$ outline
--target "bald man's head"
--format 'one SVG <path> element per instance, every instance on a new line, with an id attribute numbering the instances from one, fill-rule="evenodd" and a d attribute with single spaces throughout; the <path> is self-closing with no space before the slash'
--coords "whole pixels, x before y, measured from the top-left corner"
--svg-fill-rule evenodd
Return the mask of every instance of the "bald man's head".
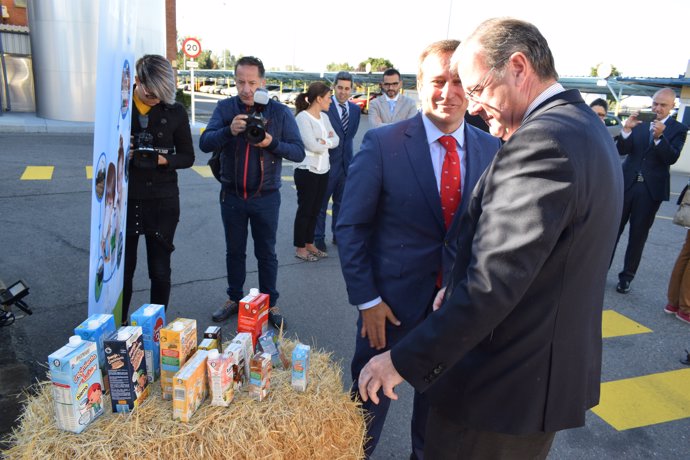
<path id="1" fill-rule="evenodd" d="M 675 99 L 676 96 L 675 91 L 670 88 L 662 88 L 655 93 L 653 97 L 652 110 L 657 116 L 656 120 L 662 120 L 666 118 L 674 107 Z"/>

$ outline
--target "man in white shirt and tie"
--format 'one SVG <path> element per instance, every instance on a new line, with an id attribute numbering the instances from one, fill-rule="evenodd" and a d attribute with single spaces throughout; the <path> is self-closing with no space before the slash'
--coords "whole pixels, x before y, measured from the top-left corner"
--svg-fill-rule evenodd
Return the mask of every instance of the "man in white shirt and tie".
<path id="1" fill-rule="evenodd" d="M 402 86 L 402 79 L 399 71 L 393 68 L 390 68 L 383 72 L 383 80 L 381 84 L 382 96 L 376 98 L 371 101 L 369 105 L 369 120 L 371 128 L 375 128 L 410 118 L 414 116 L 417 112 L 417 106 L 414 100 L 400 93 Z"/>

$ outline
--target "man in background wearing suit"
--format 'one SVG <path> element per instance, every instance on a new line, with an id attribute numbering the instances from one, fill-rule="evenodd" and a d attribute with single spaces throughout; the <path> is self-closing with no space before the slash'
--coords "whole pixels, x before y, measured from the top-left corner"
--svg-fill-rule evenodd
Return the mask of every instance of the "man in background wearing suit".
<path id="1" fill-rule="evenodd" d="M 549 45 L 535 26 L 518 20 L 503 18 L 484 21 L 460 47 L 453 58 L 470 101 L 470 112 L 482 115 L 493 133 L 506 141 L 475 188 L 461 223 L 456 260 L 442 306 L 440 294 L 433 306 L 438 308 L 388 352 L 374 357 L 360 373 L 359 389 L 363 399 L 380 403 L 379 391 L 395 399 L 394 387 L 405 379 L 418 391 L 426 393 L 431 403 L 426 433 L 425 459 L 545 459 L 556 431 L 585 424 L 585 411 L 598 403 L 600 386 L 602 304 L 610 255 L 614 245 L 623 199 L 623 181 L 617 152 L 606 129 L 576 90 L 565 91 L 559 83 Z"/>
<path id="2" fill-rule="evenodd" d="M 337 147 L 329 150 L 330 169 L 328 183 L 322 206 L 317 219 L 314 237 L 314 245 L 323 252 L 327 252 L 325 241 L 325 225 L 328 203 L 332 196 L 333 201 L 332 210 L 332 225 L 333 243 L 336 244 L 335 227 L 342 199 L 347 171 L 353 156 L 353 140 L 357 132 L 360 120 L 360 109 L 356 104 L 349 102 L 353 87 L 353 77 L 349 72 L 341 71 L 335 77 L 333 100 L 327 113 L 330 121 L 340 141 Z"/>
<path id="3" fill-rule="evenodd" d="M 662 201 L 668 201 L 670 194 L 670 166 L 678 160 L 686 139 L 687 127 L 670 117 L 670 113 L 674 106 L 675 92 L 669 88 L 662 88 L 653 95 L 652 111 L 656 114 L 656 119 L 650 123 L 638 121 L 636 112 L 624 122 L 621 133 L 617 139 L 617 147 L 620 155 L 627 155 L 622 165 L 625 189 L 623 212 L 619 228 L 618 239 L 623 232 L 628 221 L 630 221 L 629 237 L 624 260 L 624 268 L 619 274 L 619 282 L 616 288 L 617 292 L 624 294 L 630 292 L 630 284 L 636 274 L 649 231 Z"/>
<path id="4" fill-rule="evenodd" d="M 353 381 L 357 381 L 361 369 L 371 357 L 389 349 L 431 313 L 432 301 L 438 289 L 447 280 L 457 250 L 458 222 L 474 186 L 499 148 L 499 140 L 463 122 L 467 104 L 462 85 L 456 73 L 450 72 L 450 58 L 460 42 L 453 40 L 446 40 L 429 45 L 420 57 L 417 81 L 423 110 L 410 119 L 368 131 L 363 140 L 361 150 L 354 158 L 348 174 L 341 211 L 336 226 L 340 259 L 350 302 L 360 310 L 355 352 L 351 365 Z M 411 428 L 413 458 L 422 458 L 425 425 L 428 407 L 423 395 L 415 394 Z M 367 456 L 374 450 L 384 424 L 389 402 L 387 398 L 381 405 L 365 404 L 364 408 L 372 415 L 368 428 Z"/>
<path id="5" fill-rule="evenodd" d="M 380 86 L 382 91 L 382 95 L 372 100 L 369 105 L 369 121 L 372 128 L 375 128 L 407 119 L 413 117 L 417 112 L 417 106 L 414 100 L 399 93 L 402 88 L 402 79 L 399 71 L 393 68 L 389 68 L 383 72 L 383 80 Z"/>

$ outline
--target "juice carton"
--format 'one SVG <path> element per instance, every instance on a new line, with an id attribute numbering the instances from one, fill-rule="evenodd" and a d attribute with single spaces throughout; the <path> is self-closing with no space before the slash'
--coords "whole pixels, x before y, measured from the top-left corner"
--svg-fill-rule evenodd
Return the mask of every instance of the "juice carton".
<path id="1" fill-rule="evenodd" d="M 234 396 L 233 375 L 233 360 L 226 354 L 221 354 L 216 348 L 208 352 L 207 366 L 211 405 L 225 407 L 229 406 Z"/>
<path id="2" fill-rule="evenodd" d="M 103 390 L 106 394 L 109 390 L 105 360 L 105 355 L 103 349 L 103 341 L 104 337 L 116 331 L 114 316 L 110 314 L 94 314 L 75 328 L 73 332 L 84 340 L 95 342 L 97 347 L 99 367 L 103 376 L 103 381 L 104 385 Z"/>
<path id="3" fill-rule="evenodd" d="M 270 388 L 270 379 L 272 368 L 271 355 L 264 352 L 257 352 L 251 360 L 251 369 L 249 390 L 251 396 L 260 401 L 264 400 L 267 396 Z"/>
<path id="4" fill-rule="evenodd" d="M 250 373 L 250 361 L 254 354 L 255 350 L 254 341 L 253 343 L 252 334 L 244 332 L 245 333 L 241 333 L 237 334 L 231 343 L 237 343 L 243 348 L 244 352 L 244 361 L 245 367 L 244 371 L 247 381 L 248 381 Z"/>
<path id="5" fill-rule="evenodd" d="M 198 349 L 201 350 L 205 350 L 209 351 L 214 349 L 220 351 L 220 347 L 218 341 L 215 339 L 208 338 L 204 338 L 199 344 Z"/>
<path id="6" fill-rule="evenodd" d="M 289 363 L 278 341 L 274 331 L 268 330 L 259 337 L 259 345 L 262 351 L 270 354 L 271 356 L 273 368 L 282 369 L 286 369 L 289 367 Z"/>
<path id="7" fill-rule="evenodd" d="M 103 413 L 102 401 L 103 387 L 102 375 L 99 366 L 98 355 L 96 343 L 89 341 L 85 341 L 78 336 L 72 336 L 67 344 L 48 357 L 52 386 L 56 423 L 59 429 L 80 433 L 94 420 Z"/>
<path id="8" fill-rule="evenodd" d="M 294 389 L 301 392 L 305 391 L 308 383 L 308 376 L 310 353 L 310 346 L 299 343 L 295 347 L 292 354 L 292 367 L 291 384 Z"/>
<path id="9" fill-rule="evenodd" d="M 178 318 L 160 330 L 161 384 L 162 398 L 166 400 L 173 400 L 173 380 L 174 376 L 194 353 L 197 349 L 196 320 L 182 318 Z"/>
<path id="10" fill-rule="evenodd" d="M 142 332 L 145 354 L 149 383 L 159 379 L 160 375 L 160 331 L 165 325 L 165 309 L 164 305 L 154 304 L 144 304 L 132 314 L 130 319 L 132 326 L 141 326 Z"/>
<path id="11" fill-rule="evenodd" d="M 243 345 L 239 343 L 234 342 L 227 345 L 223 353 L 227 358 L 229 362 L 229 365 L 232 369 L 233 379 L 233 383 L 232 385 L 235 392 L 239 391 L 248 384 L 249 375 L 246 371 L 245 362 L 249 360 L 246 356 L 246 351 Z"/>
<path id="12" fill-rule="evenodd" d="M 207 363 L 208 351 L 204 350 L 198 350 L 183 366 L 174 377 L 173 389 L 174 393 L 173 404 L 173 419 L 185 422 L 189 422 L 192 416 L 204 401 L 208 393 Z"/>
<path id="13" fill-rule="evenodd" d="M 110 383 L 111 403 L 113 412 L 131 412 L 145 400 L 149 392 L 149 385 L 141 327 L 137 326 L 124 326 L 104 339 L 104 347 L 106 358 L 106 365 Z"/>
<path id="14" fill-rule="evenodd" d="M 209 326 L 204 333 L 203 338 L 215 339 L 218 344 L 218 350 L 222 353 L 222 345 L 221 326 Z"/>
<path id="15" fill-rule="evenodd" d="M 251 288 L 249 294 L 240 300 L 239 304 L 238 319 L 238 332 L 246 332 L 251 334 L 253 346 L 255 346 L 259 336 L 267 330 L 268 313 L 269 309 L 269 295 L 261 293 L 256 288 Z"/>

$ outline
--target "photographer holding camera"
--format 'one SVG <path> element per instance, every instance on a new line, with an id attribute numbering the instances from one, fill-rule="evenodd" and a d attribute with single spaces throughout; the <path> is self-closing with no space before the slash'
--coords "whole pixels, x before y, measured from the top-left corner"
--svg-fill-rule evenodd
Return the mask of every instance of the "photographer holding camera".
<path id="1" fill-rule="evenodd" d="M 171 287 L 171 254 L 174 250 L 173 240 L 180 214 L 178 181 L 176 170 L 191 167 L 194 162 L 194 151 L 187 111 L 181 104 L 175 102 L 175 84 L 172 66 L 164 57 L 157 55 L 145 55 L 136 62 L 136 69 L 131 126 L 132 144 L 129 155 L 129 175 L 122 320 L 126 325 L 132 293 L 132 283 L 137 261 L 137 248 L 140 235 L 145 235 L 149 276 L 151 282 L 150 303 L 163 304 L 167 310 Z"/>
<path id="2" fill-rule="evenodd" d="M 258 264 L 259 291 L 270 295 L 269 322 L 276 328 L 287 326 L 274 307 L 279 296 L 276 287 L 278 265 L 275 248 L 279 212 L 282 158 L 299 163 L 305 158 L 304 146 L 294 118 L 288 107 L 267 97 L 265 90 L 265 69 L 261 60 L 250 55 L 239 59 L 235 66 L 235 79 L 238 96 L 219 101 L 200 140 L 200 149 L 205 152 L 221 151 L 221 177 L 220 206 L 226 241 L 226 260 L 228 284 L 228 300 L 212 315 L 213 321 L 220 322 L 237 313 L 239 300 L 243 297 L 243 288 L 246 276 L 246 247 L 249 224 L 251 227 L 255 254 Z"/>

